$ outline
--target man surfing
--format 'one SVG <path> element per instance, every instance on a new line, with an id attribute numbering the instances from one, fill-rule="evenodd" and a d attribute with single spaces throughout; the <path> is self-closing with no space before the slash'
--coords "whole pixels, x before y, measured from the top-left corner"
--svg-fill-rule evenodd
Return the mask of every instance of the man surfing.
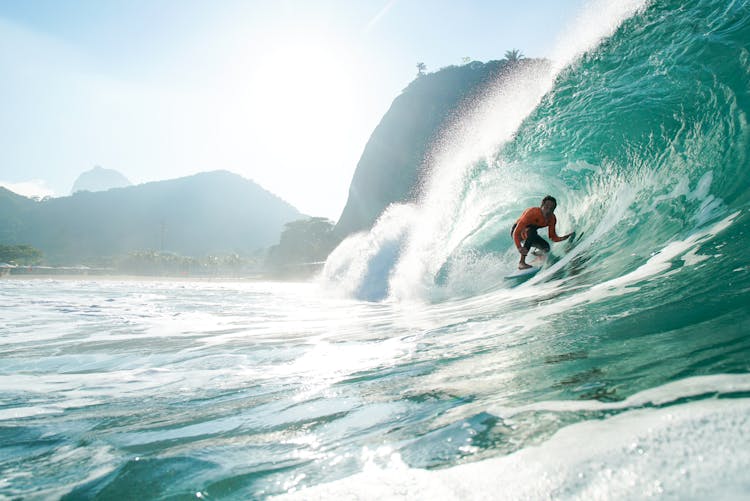
<path id="1" fill-rule="evenodd" d="M 555 232 L 556 218 L 554 213 L 557 203 L 554 197 L 547 195 L 543 199 L 540 207 L 533 207 L 526 209 L 510 231 L 518 250 L 521 255 L 518 267 L 519 271 L 533 267 L 526 263 L 526 257 L 532 246 L 546 254 L 550 249 L 550 244 L 536 233 L 539 228 L 548 227 L 549 238 L 556 243 L 566 240 L 572 236 L 574 232 L 559 237 Z"/>

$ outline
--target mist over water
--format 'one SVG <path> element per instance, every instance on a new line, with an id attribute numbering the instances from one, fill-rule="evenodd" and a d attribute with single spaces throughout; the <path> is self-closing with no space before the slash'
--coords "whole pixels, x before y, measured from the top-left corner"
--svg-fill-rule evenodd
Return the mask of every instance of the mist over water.
<path id="1" fill-rule="evenodd" d="M 332 254 L 318 283 L 301 284 L 138 281 L 4 280 L 0 287 L 0 498 L 131 499 L 262 499 L 275 496 L 300 499 L 627 499 L 651 497 L 670 499 L 742 499 L 748 497 L 750 378 L 750 269 L 746 249 L 750 232 L 750 133 L 747 116 L 750 106 L 750 3 L 702 1 L 594 2 L 560 45 L 552 65 L 489 88 L 454 128 L 446 130 L 429 157 L 432 175 L 417 203 L 390 206 L 371 231 L 350 237 Z M 554 244 L 546 268 L 522 284 L 502 279 L 519 260 L 508 231 L 520 212 L 549 193 L 557 197 L 558 234 L 577 230 L 577 242 Z"/>

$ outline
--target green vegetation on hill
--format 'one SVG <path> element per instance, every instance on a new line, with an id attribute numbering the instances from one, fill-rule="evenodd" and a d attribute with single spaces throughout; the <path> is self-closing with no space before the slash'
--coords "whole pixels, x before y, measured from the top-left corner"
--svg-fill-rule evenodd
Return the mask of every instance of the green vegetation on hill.
<path id="1" fill-rule="evenodd" d="M 241 256 L 237 254 L 231 254 L 220 256 L 210 255 L 199 258 L 178 255 L 173 253 L 153 251 L 135 251 L 113 261 L 111 268 L 114 272 L 127 275 L 168 276 L 240 276 L 244 277 L 257 274 L 263 271 L 262 266 L 262 260 L 260 256 Z"/>
<path id="2" fill-rule="evenodd" d="M 333 233 L 334 223 L 328 219 L 316 217 L 294 221 L 286 224 L 281 236 L 279 244 L 270 248 L 268 254 L 265 267 L 275 275 L 281 277 L 303 277 L 317 271 L 338 242 Z"/>
<path id="3" fill-rule="evenodd" d="M 42 260 L 42 252 L 29 245 L 0 245 L 0 263 L 5 263 L 17 265 L 34 265 L 40 263 Z"/>

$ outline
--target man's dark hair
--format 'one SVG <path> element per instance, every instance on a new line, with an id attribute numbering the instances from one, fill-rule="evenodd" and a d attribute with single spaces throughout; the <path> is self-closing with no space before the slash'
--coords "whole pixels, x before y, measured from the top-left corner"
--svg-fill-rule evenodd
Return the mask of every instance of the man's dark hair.
<path id="1" fill-rule="evenodd" d="M 548 195 L 543 198 L 541 203 L 543 204 L 547 201 L 552 201 L 555 207 L 557 206 L 557 202 L 555 198 L 549 195 Z"/>

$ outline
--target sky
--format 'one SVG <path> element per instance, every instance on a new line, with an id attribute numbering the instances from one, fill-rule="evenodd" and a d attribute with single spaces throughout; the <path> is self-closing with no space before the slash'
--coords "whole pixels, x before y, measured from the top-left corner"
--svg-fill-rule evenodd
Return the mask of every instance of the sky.
<path id="1" fill-rule="evenodd" d="M 417 76 L 416 63 L 423 62 L 429 72 L 470 59 L 484 62 L 502 58 L 506 50 L 519 49 L 527 58 L 551 55 L 556 39 L 584 5 L 584 0 L 306 0 L 0 0 L 0 185 L 27 196 L 68 196 L 78 175 L 96 166 L 119 171 L 134 184 L 170 179 L 218 169 L 234 172 L 261 185 L 308 215 L 338 219 L 347 200 L 349 185 L 366 142 L 395 97 Z"/>

